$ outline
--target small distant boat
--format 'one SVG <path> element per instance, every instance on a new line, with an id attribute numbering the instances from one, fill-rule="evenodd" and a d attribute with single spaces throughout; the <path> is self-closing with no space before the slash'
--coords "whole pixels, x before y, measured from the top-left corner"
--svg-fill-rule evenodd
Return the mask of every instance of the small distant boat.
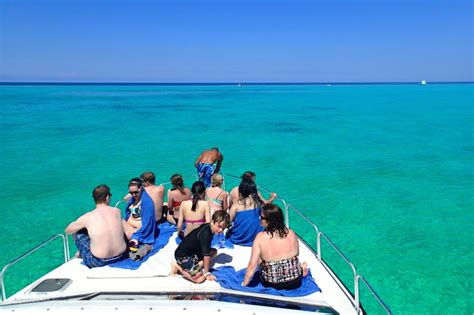
<path id="1" fill-rule="evenodd" d="M 422 85 L 426 85 L 428 83 L 424 80 L 423 80 L 419 83 Z"/>
<path id="2" fill-rule="evenodd" d="M 242 86 L 239 82 L 237 85 L 237 87 L 241 87 Z"/>

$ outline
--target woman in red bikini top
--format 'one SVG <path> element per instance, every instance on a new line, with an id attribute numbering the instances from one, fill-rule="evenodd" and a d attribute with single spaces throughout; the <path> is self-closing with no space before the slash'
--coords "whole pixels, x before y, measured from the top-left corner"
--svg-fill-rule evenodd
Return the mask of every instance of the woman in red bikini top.
<path id="1" fill-rule="evenodd" d="M 178 233 L 180 233 L 184 222 L 186 224 L 185 230 L 184 232 L 184 236 L 188 235 L 194 229 L 205 223 L 209 223 L 211 219 L 209 203 L 206 200 L 206 188 L 203 182 L 197 181 L 192 186 L 191 191 L 193 195 L 192 200 L 183 201 L 180 207 L 177 227 Z"/>
<path id="2" fill-rule="evenodd" d="M 186 200 L 190 200 L 192 196 L 191 190 L 184 186 L 184 182 L 182 176 L 178 174 L 174 174 L 171 178 L 171 182 L 173 186 L 167 193 L 168 197 L 168 208 L 167 221 L 175 225 L 178 223 L 178 219 L 180 206 L 182 202 Z"/>

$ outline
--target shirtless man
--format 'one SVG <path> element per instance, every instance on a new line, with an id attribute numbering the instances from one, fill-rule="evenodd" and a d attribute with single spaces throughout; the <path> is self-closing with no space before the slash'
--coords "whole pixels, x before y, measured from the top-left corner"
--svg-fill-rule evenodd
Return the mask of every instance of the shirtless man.
<path id="1" fill-rule="evenodd" d="M 240 197 L 239 190 L 239 186 L 235 186 L 231 191 L 229 195 L 230 195 L 229 202 L 229 208 L 231 207 L 233 203 L 237 202 L 237 199 L 238 201 Z M 273 201 L 277 196 L 277 194 L 273 192 L 271 193 L 269 198 L 265 200 L 259 191 L 257 193 L 260 200 L 263 204 L 269 204 L 273 202 Z M 242 181 L 247 180 L 253 181 L 255 184 L 256 175 L 254 172 L 250 171 L 246 171 L 241 177 Z"/>
<path id="2" fill-rule="evenodd" d="M 143 186 L 145 190 L 152 199 L 155 207 L 155 217 L 157 222 L 161 221 L 162 217 L 163 204 L 164 194 L 164 187 L 160 185 L 160 186 L 155 185 L 155 176 L 153 172 L 144 172 L 140 177 L 143 181 Z"/>
<path id="3" fill-rule="evenodd" d="M 85 264 L 90 268 L 104 266 L 122 259 L 128 257 L 127 248 L 124 237 L 124 231 L 122 225 L 121 213 L 119 209 L 109 206 L 111 195 L 109 187 L 105 185 L 99 185 L 92 192 L 96 207 L 95 209 L 83 215 L 73 222 L 68 225 L 65 230 L 65 234 L 74 234 L 74 239 Z"/>
<path id="4" fill-rule="evenodd" d="M 219 172 L 224 158 L 217 147 L 214 147 L 209 150 L 202 152 L 200 156 L 196 160 L 194 164 L 197 170 L 200 182 L 202 180 L 207 188 L 211 186 L 211 178 L 213 174 Z M 213 164 L 217 163 L 217 165 Z"/>

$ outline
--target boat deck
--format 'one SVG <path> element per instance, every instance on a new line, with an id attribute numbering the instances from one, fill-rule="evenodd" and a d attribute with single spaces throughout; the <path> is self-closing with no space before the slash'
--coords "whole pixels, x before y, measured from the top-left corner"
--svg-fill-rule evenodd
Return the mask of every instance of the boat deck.
<path id="1" fill-rule="evenodd" d="M 124 293 L 130 293 L 147 295 L 146 301 L 150 300 L 150 293 L 166 293 L 170 295 L 182 293 L 229 293 L 252 297 L 259 297 L 279 301 L 300 303 L 324 307 L 329 307 L 342 314 L 356 314 L 347 292 L 340 282 L 331 275 L 314 253 L 304 242 L 300 241 L 300 261 L 307 261 L 313 277 L 322 291 L 302 297 L 285 297 L 263 294 L 259 294 L 230 290 L 221 287 L 216 281 L 206 281 L 201 284 L 194 284 L 179 276 L 169 276 L 171 264 L 177 245 L 175 241 L 176 232 L 166 246 L 147 260 L 136 270 L 113 268 L 108 266 L 90 269 L 81 263 L 82 259 L 74 258 L 55 269 L 7 299 L 0 310 L 7 306 L 12 309 L 20 306 L 19 301 L 23 302 L 31 300 L 36 301 L 40 299 L 52 299 L 101 292 L 107 292 L 109 298 L 104 300 L 112 300 L 114 294 L 118 296 Z M 232 249 L 224 248 L 218 250 L 218 256 L 214 259 L 212 267 L 227 266 L 232 266 L 237 270 L 246 268 L 251 252 L 251 247 L 236 246 Z M 61 292 L 37 293 L 30 291 L 44 279 L 59 279 L 68 278 L 73 281 Z M 58 307 L 62 304 L 57 300 L 55 305 Z M 118 297 L 114 302 L 120 302 Z"/>

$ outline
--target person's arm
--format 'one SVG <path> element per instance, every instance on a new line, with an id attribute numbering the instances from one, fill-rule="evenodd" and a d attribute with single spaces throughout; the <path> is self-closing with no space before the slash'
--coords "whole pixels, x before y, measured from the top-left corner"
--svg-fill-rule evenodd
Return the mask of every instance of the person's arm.
<path id="1" fill-rule="evenodd" d="M 229 210 L 228 209 L 228 193 L 224 191 L 222 194 L 223 195 L 223 199 L 220 199 L 223 201 L 222 208 L 225 211 Z"/>
<path id="2" fill-rule="evenodd" d="M 204 256 L 203 259 L 204 264 L 203 265 L 203 271 L 204 275 L 207 275 L 209 273 L 210 265 L 210 256 Z"/>
<path id="3" fill-rule="evenodd" d="M 126 202 L 128 202 L 132 197 L 133 196 L 129 193 L 128 193 L 121 199 L 124 200 Z"/>
<path id="4" fill-rule="evenodd" d="M 229 194 L 228 201 L 228 208 L 230 209 L 232 206 L 234 202 L 234 195 L 238 195 L 238 187 L 234 187 L 230 192 Z"/>
<path id="5" fill-rule="evenodd" d="M 236 215 L 237 210 L 236 209 L 236 204 L 234 204 L 231 208 L 229 212 L 230 220 L 230 222 L 233 222 Z"/>
<path id="6" fill-rule="evenodd" d="M 211 221 L 211 211 L 210 206 L 208 202 L 206 202 L 205 205 L 205 223 L 210 223 Z"/>
<path id="7" fill-rule="evenodd" d="M 178 237 L 182 232 L 182 227 L 184 219 L 184 210 L 183 203 L 181 203 L 179 210 L 178 219 L 177 227 Z"/>
<path id="8" fill-rule="evenodd" d="M 270 195 L 269 199 L 264 199 L 260 192 L 258 190 L 258 196 L 261 201 L 265 204 L 269 204 L 273 202 L 276 199 L 277 195 L 276 193 L 272 192 Z"/>
<path id="9" fill-rule="evenodd" d="M 71 234 L 75 233 L 84 228 L 86 228 L 86 219 L 87 214 L 85 214 L 77 219 L 71 223 L 66 227 L 65 232 L 67 234 Z"/>
<path id="10" fill-rule="evenodd" d="M 264 232 L 260 232 L 256 237 L 252 246 L 252 250 L 250 259 L 247 268 L 244 279 L 242 283 L 242 286 L 247 286 L 252 278 L 254 274 L 257 267 L 258 261 L 260 260 L 260 256 L 261 252 L 260 247 L 261 240 Z"/>
<path id="11" fill-rule="evenodd" d="M 163 212 L 164 192 L 164 187 L 162 186 L 157 186 L 159 187 L 157 193 L 158 200 L 157 205 L 158 209 L 156 209 L 157 219 L 158 220 L 160 220 L 162 218 Z"/>
<path id="12" fill-rule="evenodd" d="M 200 162 L 202 156 L 202 152 L 200 156 L 199 154 L 199 156 L 196 160 L 194 164 L 195 167 L 197 167 L 199 162 Z"/>
<path id="13" fill-rule="evenodd" d="M 217 162 L 217 164 L 216 168 L 215 173 L 219 173 L 222 163 L 224 158 L 222 154 L 220 154 L 220 158 Z"/>

